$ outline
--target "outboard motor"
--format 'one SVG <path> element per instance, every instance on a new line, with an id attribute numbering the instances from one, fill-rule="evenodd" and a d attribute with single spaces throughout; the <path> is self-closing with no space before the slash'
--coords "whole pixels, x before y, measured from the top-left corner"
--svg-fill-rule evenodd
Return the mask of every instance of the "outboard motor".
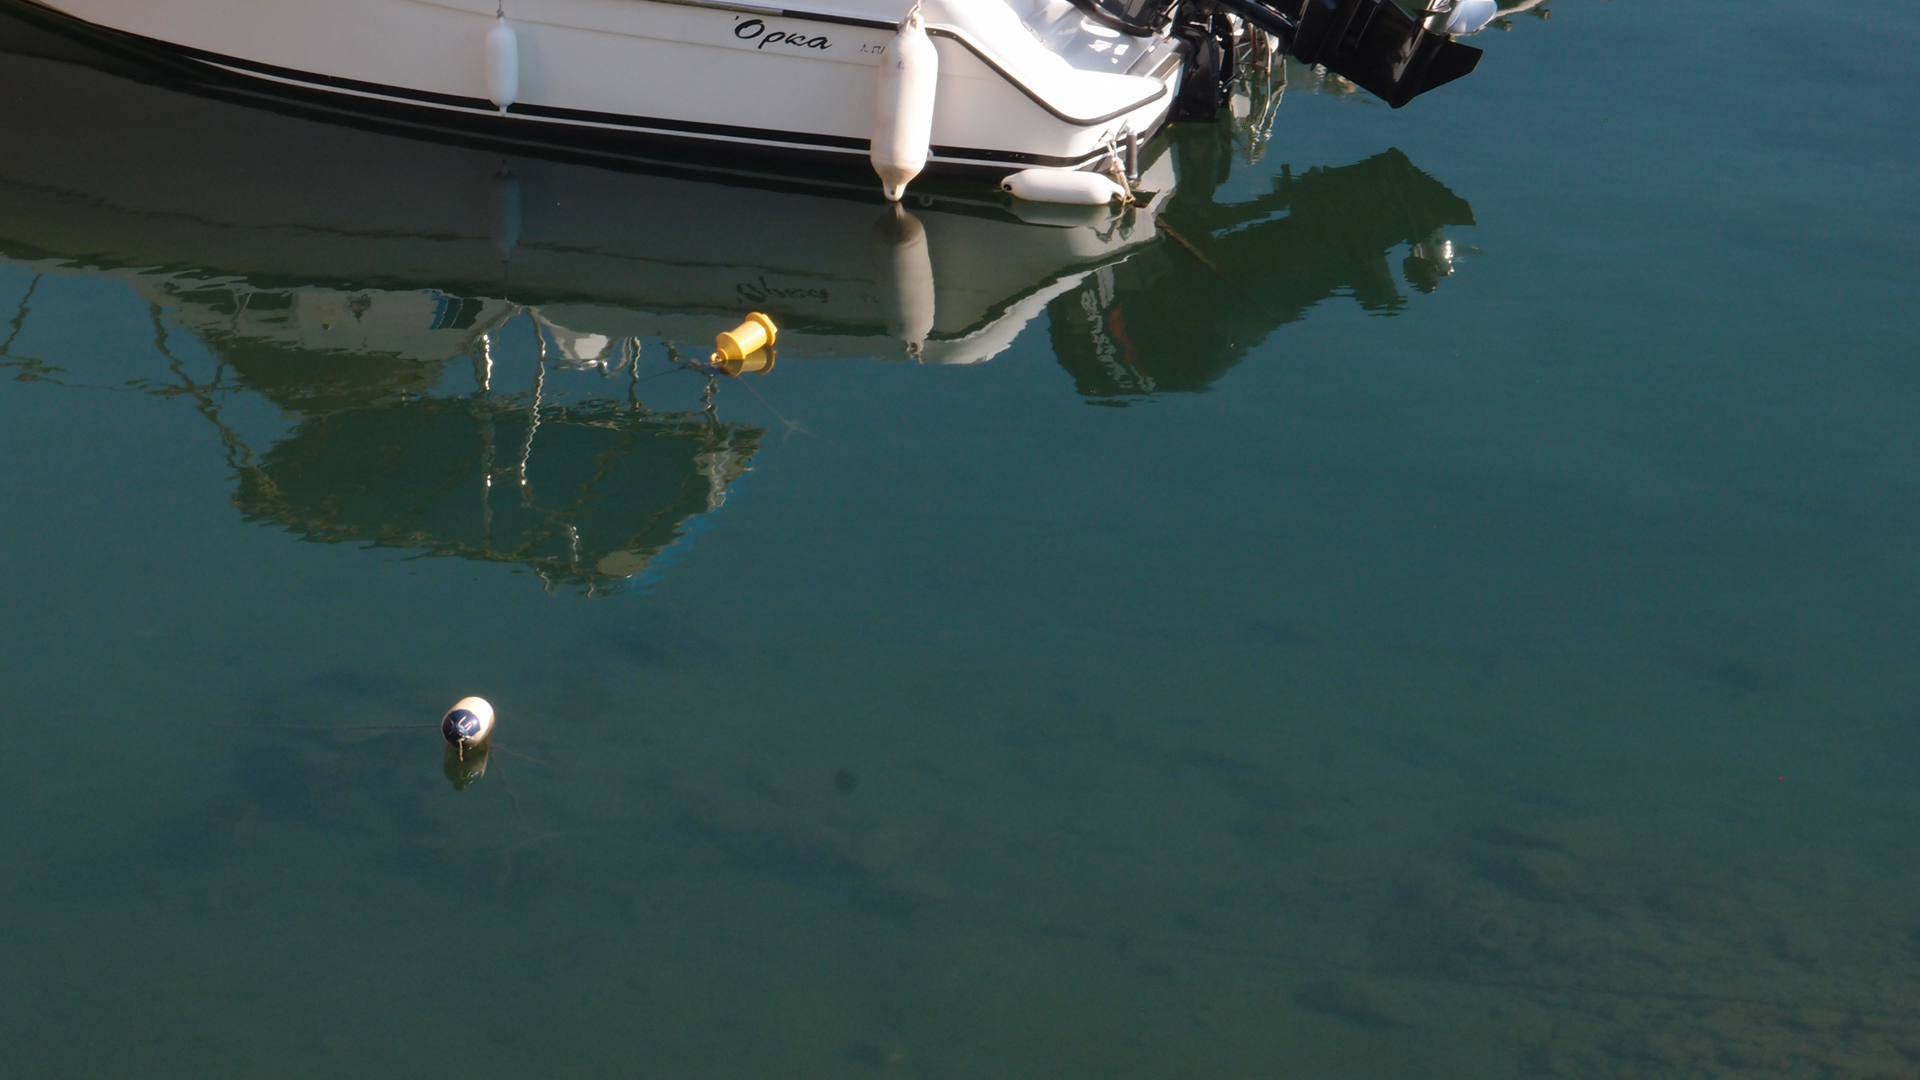
<path id="1" fill-rule="evenodd" d="M 1399 108 L 1420 94 L 1472 72 L 1482 51 L 1456 42 L 1453 37 L 1480 29 L 1497 14 L 1497 0 L 1431 0 L 1418 18 L 1389 0 L 1071 0 L 1096 21 L 1135 35 L 1154 34 L 1172 22 L 1174 35 L 1189 44 L 1188 79 L 1202 85 L 1182 87 L 1180 114 L 1194 119 L 1206 112 L 1206 98 L 1225 101 L 1233 79 L 1231 39 L 1221 48 L 1221 15 L 1230 13 L 1277 39 L 1281 50 L 1306 63 L 1321 65 Z"/>
<path id="2" fill-rule="evenodd" d="M 1174 30 L 1174 36 L 1184 44 L 1186 52 L 1186 69 L 1172 111 L 1172 119 L 1211 121 L 1232 96 L 1236 76 L 1235 63 L 1236 30 L 1230 17 L 1223 9 L 1197 12 L 1194 17 L 1183 19 Z"/>

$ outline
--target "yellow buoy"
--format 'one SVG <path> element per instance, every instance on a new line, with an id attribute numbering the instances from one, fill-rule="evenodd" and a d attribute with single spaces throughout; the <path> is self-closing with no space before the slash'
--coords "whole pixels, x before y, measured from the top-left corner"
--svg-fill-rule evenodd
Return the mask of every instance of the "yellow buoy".
<path id="1" fill-rule="evenodd" d="M 720 360 L 741 361 L 762 348 L 774 345 L 777 329 L 770 316 L 757 312 L 748 313 L 747 320 L 733 330 L 720 333 L 716 338 L 716 353 Z"/>

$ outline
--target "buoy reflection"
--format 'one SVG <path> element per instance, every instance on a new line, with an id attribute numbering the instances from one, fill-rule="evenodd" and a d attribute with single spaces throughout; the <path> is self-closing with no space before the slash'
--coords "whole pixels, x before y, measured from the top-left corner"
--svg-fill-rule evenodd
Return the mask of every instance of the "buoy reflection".
<path id="1" fill-rule="evenodd" d="M 487 769 L 491 753 L 491 747 L 485 745 L 468 747 L 463 750 L 450 742 L 445 748 L 443 756 L 443 772 L 455 790 L 464 790 L 483 777 Z"/>
<path id="2" fill-rule="evenodd" d="M 767 346 L 740 358 L 722 358 L 716 353 L 711 365 L 717 371 L 731 377 L 737 377 L 744 374 L 763 374 L 772 370 L 776 360 L 775 350 Z"/>

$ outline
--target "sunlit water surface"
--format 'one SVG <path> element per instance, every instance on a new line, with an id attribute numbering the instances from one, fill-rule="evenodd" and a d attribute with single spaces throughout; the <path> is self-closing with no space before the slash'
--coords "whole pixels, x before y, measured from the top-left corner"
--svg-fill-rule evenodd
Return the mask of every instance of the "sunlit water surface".
<path id="1" fill-rule="evenodd" d="M 1174 193 L 1121 224 L 1026 224 L 964 185 L 894 221 L 870 195 L 713 184 L 397 138 L 121 80 L 13 27 L 0 177 L 1 627 L 0 1045 L 7 1076 L 1319 1077 L 1920 1075 L 1920 335 L 1915 328 L 1920 17 L 1910 5 L 1558 0 L 1485 35 L 1482 70 L 1397 112 L 1294 71 L 1264 146 L 1241 124 L 1184 127 L 1149 153 Z M 712 377 L 683 364 L 748 307 L 773 309 L 789 333 L 772 372 Z M 466 693 L 499 706 L 498 749 L 462 788 L 433 724 Z"/>

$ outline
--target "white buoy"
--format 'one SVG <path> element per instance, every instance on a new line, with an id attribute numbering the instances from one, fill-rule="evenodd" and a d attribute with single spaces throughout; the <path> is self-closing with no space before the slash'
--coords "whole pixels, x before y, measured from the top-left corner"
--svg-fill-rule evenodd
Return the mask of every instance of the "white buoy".
<path id="1" fill-rule="evenodd" d="M 519 60 L 516 34 L 500 14 L 497 18 L 496 25 L 488 31 L 485 51 L 488 99 L 504 114 L 517 98 L 519 86 Z"/>
<path id="2" fill-rule="evenodd" d="M 469 748 L 484 745 L 489 738 L 495 722 L 494 708 L 483 697 L 469 696 L 457 701 L 443 718 L 441 728 L 444 738 L 464 756 Z"/>
<path id="3" fill-rule="evenodd" d="M 1078 205 L 1106 205 L 1116 200 L 1124 201 L 1129 194 L 1122 186 L 1106 175 L 1091 172 L 1044 169 L 1028 169 L 1008 176 L 1002 181 L 1001 190 L 1012 193 L 1016 198 L 1032 201 Z"/>
<path id="4" fill-rule="evenodd" d="M 923 170 L 928 160 L 938 72 L 938 55 L 924 27 L 920 6 L 916 3 L 899 25 L 897 33 L 884 50 L 879 62 L 875 122 L 870 152 L 871 164 L 882 181 L 885 198 L 897 202 L 902 198 L 907 184 Z"/>
<path id="5" fill-rule="evenodd" d="M 896 201 L 876 222 L 872 232 L 879 256 L 878 276 L 890 333 L 907 344 L 909 353 L 917 358 L 934 324 L 936 292 L 926 232 L 922 223 Z"/>

